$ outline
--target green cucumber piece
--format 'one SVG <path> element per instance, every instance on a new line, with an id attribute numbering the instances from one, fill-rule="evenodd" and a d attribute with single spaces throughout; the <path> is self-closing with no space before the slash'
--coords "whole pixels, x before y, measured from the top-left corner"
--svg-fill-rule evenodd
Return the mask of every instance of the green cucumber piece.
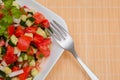
<path id="1" fill-rule="evenodd" d="M 27 20 L 25 24 L 29 27 L 33 25 L 35 23 L 30 20 Z"/>
<path id="2" fill-rule="evenodd" d="M 11 80 L 11 78 L 6 75 L 6 73 L 0 70 L 0 76 L 6 80 Z"/>
<path id="3" fill-rule="evenodd" d="M 12 68 L 16 65 L 15 64 L 11 64 L 7 67 Z"/>
<path id="4" fill-rule="evenodd" d="M 6 67 L 5 66 L 4 71 L 6 74 L 9 74 L 13 71 L 8 67 Z"/>
<path id="5" fill-rule="evenodd" d="M 10 40 L 9 39 L 8 44 L 14 47 L 16 45 Z"/>
<path id="6" fill-rule="evenodd" d="M 14 45 L 15 47 L 18 41 L 18 38 L 14 35 L 13 34 L 10 38 L 9 42 L 7 43 L 10 45 L 14 47 Z"/>
<path id="7" fill-rule="evenodd" d="M 1 75 L 4 79 L 6 77 L 6 73 L 0 70 L 0 77 Z"/>
<path id="8" fill-rule="evenodd" d="M 46 28 L 45 30 L 44 30 L 47 36 L 50 36 L 50 34 Z"/>
<path id="9" fill-rule="evenodd" d="M 35 68 L 34 67 L 31 71 L 31 75 L 34 77 L 40 72 Z"/>
<path id="10" fill-rule="evenodd" d="M 26 15 L 22 15 L 20 18 L 21 20 L 25 22 L 27 18 L 27 16 Z"/>
<path id="11" fill-rule="evenodd" d="M 31 60 L 29 63 L 29 66 L 35 66 L 35 60 Z"/>
<path id="12" fill-rule="evenodd" d="M 7 31 L 5 31 L 3 35 L 4 36 L 2 36 L 5 41 L 7 40 L 9 36 Z"/>
<path id="13" fill-rule="evenodd" d="M 6 53 L 7 49 L 4 45 L 2 48 L 1 46 L 1 55 L 4 55 Z"/>
<path id="14" fill-rule="evenodd" d="M 27 14 L 29 14 L 33 15 L 33 12 L 27 12 Z"/>
<path id="15" fill-rule="evenodd" d="M 23 62 L 23 58 L 21 57 L 19 57 L 18 60 L 18 62 Z"/>
<path id="16" fill-rule="evenodd" d="M 28 17 L 27 20 L 31 20 L 29 21 L 34 22 L 36 20 L 32 17 Z"/>
<path id="17" fill-rule="evenodd" d="M 4 80 L 11 80 L 11 78 L 10 77 L 6 77 L 6 79 Z"/>
<path id="18" fill-rule="evenodd" d="M 28 58 L 27 54 L 25 54 L 23 59 L 26 60 L 28 60 Z"/>
<path id="19" fill-rule="evenodd" d="M 47 38 L 47 36 L 44 30 L 43 30 L 39 27 L 36 32 L 38 34 L 44 37 L 45 38 Z"/>
<path id="20" fill-rule="evenodd" d="M 25 27 L 27 27 L 26 22 L 22 20 L 20 21 L 20 25 L 21 25 Z"/>
<path id="21" fill-rule="evenodd" d="M 33 60 L 35 60 L 34 56 L 28 56 L 28 60 L 29 62 Z"/>

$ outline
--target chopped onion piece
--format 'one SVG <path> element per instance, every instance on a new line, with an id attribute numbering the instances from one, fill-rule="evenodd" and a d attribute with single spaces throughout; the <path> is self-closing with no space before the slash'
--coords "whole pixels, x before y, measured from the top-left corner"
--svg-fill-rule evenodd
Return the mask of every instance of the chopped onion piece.
<path id="1" fill-rule="evenodd" d="M 1 63 L 2 65 L 6 67 L 7 65 L 7 63 L 3 60 Z"/>
<path id="2" fill-rule="evenodd" d="M 1 66 L 0 65 L 0 70 L 2 70 L 3 71 L 5 67 Z"/>
<path id="3" fill-rule="evenodd" d="M 5 47 L 9 46 L 8 45 L 8 41 L 10 40 L 7 40 L 5 44 Z"/>
<path id="4" fill-rule="evenodd" d="M 20 51 L 17 55 L 19 57 L 21 53 Z"/>
<path id="5" fill-rule="evenodd" d="M 16 47 L 14 47 L 14 54 L 16 54 L 20 53 L 20 50 Z"/>
<path id="6" fill-rule="evenodd" d="M 20 25 L 18 24 L 14 24 L 15 27 L 18 27 Z"/>
<path id="7" fill-rule="evenodd" d="M 13 22 L 16 23 L 20 23 L 20 19 L 13 18 Z"/>
<path id="8" fill-rule="evenodd" d="M 21 74 L 25 72 L 22 70 L 17 70 L 19 71 L 15 71 L 9 74 L 9 77 L 13 77 Z"/>

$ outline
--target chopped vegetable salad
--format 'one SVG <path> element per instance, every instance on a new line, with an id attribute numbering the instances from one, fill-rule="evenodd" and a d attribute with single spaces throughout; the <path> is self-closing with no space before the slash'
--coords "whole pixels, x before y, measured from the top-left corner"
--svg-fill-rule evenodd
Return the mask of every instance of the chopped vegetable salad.
<path id="1" fill-rule="evenodd" d="M 0 80 L 33 80 L 34 77 L 39 73 L 40 69 L 41 59 L 48 57 L 50 55 L 50 51 L 51 39 L 48 32 L 46 28 L 49 28 L 49 22 L 42 13 L 36 11 L 31 9 L 26 6 L 21 6 L 14 0 L 1 0 L 0 3 Z"/>

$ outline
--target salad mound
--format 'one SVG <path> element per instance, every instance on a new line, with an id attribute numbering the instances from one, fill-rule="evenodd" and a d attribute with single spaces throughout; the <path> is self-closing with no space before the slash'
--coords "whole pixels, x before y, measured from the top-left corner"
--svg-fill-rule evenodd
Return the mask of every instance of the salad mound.
<path id="1" fill-rule="evenodd" d="M 34 77 L 39 73 L 40 69 L 41 60 L 44 58 L 48 57 L 50 55 L 50 51 L 51 39 L 48 32 L 46 28 L 49 28 L 50 25 L 48 20 L 46 19 L 44 15 L 39 12 L 35 11 L 31 9 L 26 6 L 21 6 L 18 4 L 17 4 L 15 0 L 2 0 L 0 4 L 0 80 L 33 80 Z"/>

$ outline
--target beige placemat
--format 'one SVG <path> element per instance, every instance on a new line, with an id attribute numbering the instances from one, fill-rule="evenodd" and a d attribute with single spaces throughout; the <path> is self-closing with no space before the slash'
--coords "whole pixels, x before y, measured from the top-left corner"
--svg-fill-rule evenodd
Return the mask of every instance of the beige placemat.
<path id="1" fill-rule="evenodd" d="M 86 64 L 97 74 L 100 79 L 101 80 L 120 80 L 120 0 L 36 0 L 45 6 L 52 10 L 62 17 L 64 18 L 67 23 L 70 33 L 72 36 L 75 42 L 76 51 L 77 51 L 79 55 Z M 47 77 L 46 80 L 89 80 L 85 74 L 82 71 L 79 65 L 74 58 L 69 52 L 64 52 L 64 53 L 59 60 L 50 73 Z"/>

